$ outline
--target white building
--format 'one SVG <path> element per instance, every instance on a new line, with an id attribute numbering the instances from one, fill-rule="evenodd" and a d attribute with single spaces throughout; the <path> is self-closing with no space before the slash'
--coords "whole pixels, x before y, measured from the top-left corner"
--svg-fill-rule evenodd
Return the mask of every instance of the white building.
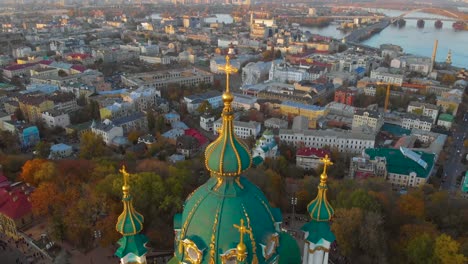
<path id="1" fill-rule="evenodd" d="M 296 166 L 302 168 L 306 170 L 314 169 L 315 170 L 319 169 L 323 164 L 320 160 L 326 156 L 326 155 L 331 156 L 331 152 L 330 151 L 326 149 L 321 149 L 308 147 L 304 147 L 299 149 L 298 149 L 296 153 Z"/>
<path id="2" fill-rule="evenodd" d="M 245 66 L 242 69 L 242 84 L 245 85 L 252 85 L 257 84 L 266 80 L 269 78 L 269 73 L 271 66 L 272 62 L 264 62 L 261 61 L 257 62 L 250 62 Z"/>
<path id="3" fill-rule="evenodd" d="M 143 111 L 156 107 L 156 98 L 161 96 L 160 95 L 160 91 L 159 91 L 152 87 L 140 87 L 138 89 L 128 93 L 128 92 L 122 95 L 123 100 L 126 102 L 132 103 L 137 110 L 139 111 Z"/>
<path id="4" fill-rule="evenodd" d="M 73 154 L 73 150 L 72 146 L 71 146 L 61 143 L 53 145 L 52 145 L 50 149 L 49 159 L 54 159 L 65 158 L 70 156 Z"/>
<path id="5" fill-rule="evenodd" d="M 321 76 L 314 73 L 314 74 L 309 73 L 308 68 L 310 67 L 304 67 L 298 66 L 298 67 L 290 65 L 289 63 L 283 62 L 274 61 L 271 66 L 269 73 L 269 81 L 284 82 L 282 83 L 289 82 L 299 82 L 303 80 L 308 80 L 313 81 Z"/>
<path id="6" fill-rule="evenodd" d="M 262 160 L 265 160 L 267 158 L 276 158 L 278 155 L 278 146 L 274 138 L 272 131 L 267 129 L 263 134 L 261 138 L 257 140 L 255 146 L 252 151 L 252 158 L 255 159 L 255 157 L 261 157 Z"/>
<path id="7" fill-rule="evenodd" d="M 233 109 L 238 110 L 246 110 L 255 109 L 260 110 L 260 106 L 257 102 L 257 98 L 252 96 L 234 93 L 233 92 L 234 98 L 232 105 Z"/>
<path id="8" fill-rule="evenodd" d="M 426 75 L 430 73 L 431 71 L 432 63 L 431 58 L 427 57 L 415 56 L 403 56 L 396 58 L 392 59 L 390 66 L 393 68 L 402 69 L 413 72 L 416 72 L 421 73 Z"/>
<path id="9" fill-rule="evenodd" d="M 300 144 L 306 147 L 322 148 L 326 146 L 330 147 L 332 149 L 336 148 L 339 152 L 350 153 L 359 153 L 368 148 L 373 148 L 375 144 L 375 134 L 357 133 L 346 130 L 283 130 L 280 130 L 279 135 L 280 141 L 285 143 L 292 144 L 296 146 Z"/>
<path id="10" fill-rule="evenodd" d="M 247 122 L 238 121 L 234 120 L 234 131 L 237 136 L 241 138 L 246 139 L 250 137 L 252 137 L 256 138 L 259 134 L 261 130 L 261 124 L 257 122 L 253 121 Z M 222 124 L 222 120 L 221 118 L 214 122 L 214 130 L 213 128 L 214 135 L 218 135 L 218 132 L 221 128 Z"/>
<path id="11" fill-rule="evenodd" d="M 141 73 L 124 75 L 120 76 L 124 85 L 135 87 L 149 86 L 154 87 L 157 89 L 164 88 L 170 84 L 174 84 L 187 87 L 195 86 L 201 83 L 205 83 L 208 84 L 213 83 L 214 78 L 213 74 L 197 68 L 193 67 L 191 68 L 187 68 L 170 70 L 150 72 Z"/>
<path id="12" fill-rule="evenodd" d="M 369 128 L 372 131 L 379 131 L 382 126 L 384 122 L 383 116 L 380 112 L 364 109 L 357 109 L 354 114 L 353 117 L 352 128 L 357 131 L 360 130 Z"/>
<path id="13" fill-rule="evenodd" d="M 401 86 L 403 82 L 404 78 L 404 76 L 400 74 L 394 74 L 390 73 L 388 69 L 383 67 L 381 67 L 374 70 L 372 70 L 370 76 L 371 79 L 375 79 L 381 82 L 394 84 L 395 85 Z"/>
<path id="14" fill-rule="evenodd" d="M 270 118 L 264 121 L 264 125 L 266 128 L 279 129 L 287 129 L 288 127 L 288 121 L 282 119 L 276 118 Z"/>
<path id="15" fill-rule="evenodd" d="M 420 114 L 424 116 L 432 118 L 434 124 L 439 114 L 439 110 L 437 106 L 432 104 L 424 103 L 416 101 L 411 101 L 408 106 L 407 108 L 407 112 L 409 113 Z M 421 111 L 420 112 L 420 113 L 417 112 Z"/>
<path id="16" fill-rule="evenodd" d="M 419 116 L 411 113 L 408 113 L 403 116 L 402 121 L 402 127 L 408 129 L 419 129 L 429 131 L 431 130 L 433 122 L 432 118 L 427 117 L 423 116 Z"/>
<path id="17" fill-rule="evenodd" d="M 208 131 L 212 131 L 213 129 L 213 124 L 215 119 L 214 116 L 206 114 L 205 114 L 200 117 L 200 127 L 205 130 Z"/>
<path id="18" fill-rule="evenodd" d="M 210 91 L 200 94 L 196 94 L 184 97 L 184 102 L 186 103 L 188 112 L 191 113 L 195 113 L 198 109 L 199 106 L 205 101 L 206 101 L 210 104 L 213 109 L 215 109 L 221 106 L 222 104 L 222 95 L 220 92 L 216 91 Z"/>
<path id="19" fill-rule="evenodd" d="M 101 136 L 106 145 L 111 145 L 112 141 L 115 137 L 123 137 L 124 133 L 123 132 L 123 128 L 118 126 L 115 126 L 109 119 L 105 119 L 103 122 L 96 124 L 94 121 L 91 126 L 91 130 L 93 133 Z"/>
<path id="20" fill-rule="evenodd" d="M 60 127 L 64 128 L 70 125 L 70 118 L 68 113 L 65 113 L 60 111 L 56 111 L 52 110 L 53 111 L 47 111 L 42 113 L 42 119 L 46 125 L 47 126 L 51 128 L 54 127 Z"/>

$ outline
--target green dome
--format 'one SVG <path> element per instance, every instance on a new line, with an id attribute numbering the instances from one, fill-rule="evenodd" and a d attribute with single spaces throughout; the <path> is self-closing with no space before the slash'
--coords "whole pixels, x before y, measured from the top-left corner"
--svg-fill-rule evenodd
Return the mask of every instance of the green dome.
<path id="1" fill-rule="evenodd" d="M 118 232 L 125 236 L 133 235 L 139 233 L 143 229 L 143 225 L 144 217 L 134 209 L 131 200 L 131 195 L 122 199 L 124 205 L 124 209 L 117 221 L 116 228 Z"/>
<path id="2" fill-rule="evenodd" d="M 228 112 L 223 112 L 223 122 L 219 137 L 206 148 L 205 153 L 206 166 L 209 171 L 220 176 L 232 176 L 239 175 L 251 166 L 251 156 L 249 151 L 245 144 L 237 138 L 234 132 L 232 111 L 229 108 Z"/>
<path id="3" fill-rule="evenodd" d="M 148 241 L 148 239 L 145 235 L 141 234 L 135 234 L 137 235 L 125 236 L 118 240 L 119 247 L 114 254 L 120 258 L 123 258 L 129 254 L 133 254 L 140 257 L 141 256 L 147 253 L 148 249 L 144 246 Z"/>
<path id="4" fill-rule="evenodd" d="M 243 177 L 233 177 L 223 179 L 211 178 L 187 199 L 181 216 L 174 216 L 176 233 L 175 258 L 180 262 L 190 262 L 183 241 L 191 241 L 196 245 L 201 255 L 200 263 L 221 263 L 222 255 L 237 247 L 240 241 L 238 229 L 233 226 L 239 224 L 242 218 L 250 233 L 246 233 L 243 238 L 247 251 L 247 257 L 244 263 L 273 263 L 279 255 L 278 248 L 282 243 L 278 222 L 282 222 L 269 204 L 267 200 L 259 188 Z M 277 241 L 275 244 L 269 241 Z"/>
<path id="5" fill-rule="evenodd" d="M 280 256 L 279 259 L 279 264 L 297 264 L 302 262 L 301 259 L 301 252 L 296 240 L 290 235 L 288 233 L 282 232 L 280 235 L 280 240 L 281 242 L 278 251 Z"/>
<path id="6" fill-rule="evenodd" d="M 327 199 L 326 193 L 328 188 L 326 184 L 321 183 L 318 188 L 318 193 L 316 198 L 310 202 L 307 208 L 308 211 L 312 220 L 317 221 L 330 221 L 334 213 L 334 211 Z"/>

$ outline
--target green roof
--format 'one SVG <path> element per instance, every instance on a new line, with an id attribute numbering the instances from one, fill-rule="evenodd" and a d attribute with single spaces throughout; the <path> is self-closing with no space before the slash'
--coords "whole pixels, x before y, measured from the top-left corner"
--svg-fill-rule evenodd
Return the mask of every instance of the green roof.
<path id="1" fill-rule="evenodd" d="M 468 170 L 465 174 L 465 175 L 462 187 L 462 191 L 466 193 L 468 192 Z"/>
<path id="2" fill-rule="evenodd" d="M 276 229 L 275 222 L 282 222 L 280 212 L 271 208 L 268 201 L 259 188 L 243 177 L 232 177 L 224 178 L 219 185 L 218 178 L 212 177 L 186 200 L 181 219 L 182 226 L 178 240 L 191 239 L 203 253 L 202 264 L 210 263 L 212 253 L 215 258 L 213 263 L 221 263 L 220 255 L 231 249 L 235 248 L 239 242 L 239 232 L 233 225 L 239 225 L 241 218 L 253 234 L 244 236 L 244 242 L 247 248 L 247 258 L 245 263 L 254 263 L 254 257 L 261 263 L 272 263 L 277 254 L 266 260 L 263 256 L 263 250 L 261 245 L 267 245 L 268 240 L 272 235 L 281 233 Z M 180 251 L 179 244 L 175 244 L 175 256 L 179 262 L 185 261 L 184 250 Z M 283 244 L 280 239 L 279 245 Z"/>
<path id="3" fill-rule="evenodd" d="M 369 156 L 371 160 L 375 159 L 377 157 L 385 157 L 387 164 L 387 169 L 388 173 L 399 174 L 404 175 L 408 175 L 412 172 L 416 173 L 417 177 L 423 178 L 427 178 L 432 170 L 434 164 L 435 154 L 431 154 L 419 151 L 413 151 L 416 155 L 420 156 L 421 163 L 417 163 L 417 159 L 412 159 L 409 157 L 404 155 L 401 150 L 397 149 L 387 148 L 375 148 L 371 149 L 366 149 L 365 154 Z M 425 168 L 422 164 L 421 166 L 423 160 L 427 165 Z"/>
<path id="4" fill-rule="evenodd" d="M 279 259 L 278 264 L 296 264 L 301 263 L 301 252 L 296 240 L 290 235 L 288 233 L 282 232 L 279 236 L 280 244 L 278 250 L 279 255 L 280 255 Z"/>
<path id="5" fill-rule="evenodd" d="M 234 132 L 233 124 L 232 120 L 228 120 L 228 118 L 233 118 L 227 114 L 223 118 L 222 130 L 218 138 L 206 148 L 205 153 L 206 166 L 208 170 L 220 176 L 229 176 L 238 175 L 250 167 L 251 163 L 251 155 L 246 145 L 238 139 Z"/>
<path id="6" fill-rule="evenodd" d="M 125 236 L 128 235 L 134 235 L 138 233 L 142 230 L 143 226 L 144 217 L 134 209 L 131 200 L 131 196 L 122 199 L 124 205 L 124 209 L 120 216 L 119 215 L 118 221 L 116 225 L 116 228 L 118 232 Z"/>
<path id="7" fill-rule="evenodd" d="M 391 134 L 398 136 L 410 135 L 411 134 L 411 130 L 403 128 L 400 126 L 393 124 L 388 123 L 384 123 L 384 124 L 381 129 L 383 131 L 389 132 Z"/>
<path id="8" fill-rule="evenodd" d="M 263 159 L 261 156 L 257 156 L 253 158 L 252 161 L 253 165 L 256 166 L 257 166 L 263 163 L 264 160 Z"/>
<path id="9" fill-rule="evenodd" d="M 439 115 L 439 120 L 445 121 L 448 122 L 453 122 L 454 120 L 454 119 L 453 115 L 444 113 L 444 114 Z"/>
<path id="10" fill-rule="evenodd" d="M 145 235 L 141 234 L 135 234 L 137 235 L 125 236 L 118 240 L 119 247 L 116 251 L 115 254 L 117 257 L 122 258 L 131 253 L 139 257 L 147 253 L 148 249 L 144 246 L 148 242 L 148 238 Z"/>
<path id="11" fill-rule="evenodd" d="M 330 222 L 325 222 L 311 221 L 307 223 L 300 229 L 306 232 L 308 232 L 308 236 L 305 238 L 309 241 L 315 244 L 319 243 L 321 239 L 323 239 L 331 243 L 332 242 L 336 240 L 335 235 L 331 232 Z"/>
<path id="12" fill-rule="evenodd" d="M 312 220 L 317 221 L 329 222 L 334 213 L 333 209 L 328 201 L 326 194 L 328 188 L 326 184 L 321 183 L 318 188 L 318 192 L 317 197 L 308 204 L 307 209 Z"/>

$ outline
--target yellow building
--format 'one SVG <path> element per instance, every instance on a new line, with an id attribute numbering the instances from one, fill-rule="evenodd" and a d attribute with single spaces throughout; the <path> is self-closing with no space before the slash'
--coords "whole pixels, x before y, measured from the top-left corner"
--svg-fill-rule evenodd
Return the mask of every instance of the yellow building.
<path id="1" fill-rule="evenodd" d="M 32 96 L 26 95 L 19 98 L 18 99 L 19 106 L 26 119 L 30 122 L 34 122 L 38 120 L 42 119 L 42 112 L 50 110 L 54 108 L 54 102 L 43 97 L 39 96 Z"/>
<path id="2" fill-rule="evenodd" d="M 319 118 L 328 114 L 328 109 L 319 106 L 313 105 L 303 104 L 295 102 L 289 101 L 285 101 L 287 102 L 283 102 L 280 106 L 281 114 L 285 116 L 290 115 L 298 115 L 307 117 L 310 120 L 316 120 Z"/>

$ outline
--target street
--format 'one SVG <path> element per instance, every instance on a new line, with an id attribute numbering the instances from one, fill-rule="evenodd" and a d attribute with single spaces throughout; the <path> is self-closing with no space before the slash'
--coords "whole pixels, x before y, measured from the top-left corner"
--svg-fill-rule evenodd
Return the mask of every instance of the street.
<path id="1" fill-rule="evenodd" d="M 459 187 L 457 184 L 457 179 L 461 174 L 465 172 L 465 167 L 462 163 L 462 159 L 464 159 L 466 155 L 466 150 L 464 147 L 464 139 L 466 138 L 468 130 L 468 113 L 465 113 L 462 121 L 456 128 L 452 135 L 453 141 L 448 151 L 449 155 L 448 159 L 444 165 L 444 169 L 442 178 L 443 182 L 441 187 L 446 190 L 451 192 L 455 192 Z"/>

